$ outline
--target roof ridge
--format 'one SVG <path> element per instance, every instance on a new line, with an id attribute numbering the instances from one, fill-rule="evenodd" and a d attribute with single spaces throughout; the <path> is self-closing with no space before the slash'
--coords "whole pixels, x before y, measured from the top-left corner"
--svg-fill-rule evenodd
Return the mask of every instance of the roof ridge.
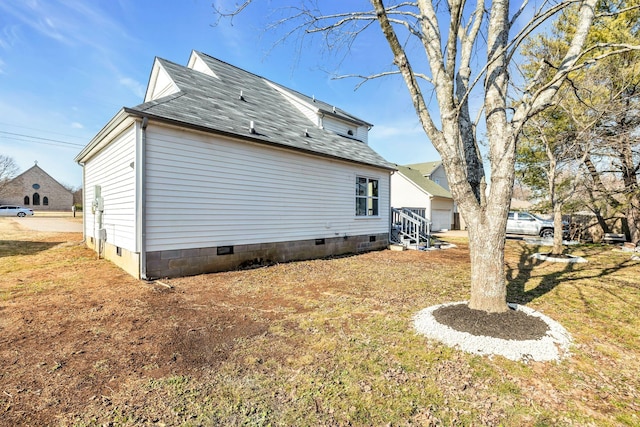
<path id="1" fill-rule="evenodd" d="M 199 70 L 161 58 L 156 58 L 158 67 L 164 69 L 175 85 L 176 91 L 159 98 L 122 110 L 124 114 L 141 117 L 145 116 L 159 121 L 250 141 L 383 168 L 393 170 L 392 165 L 361 139 L 347 137 L 331 129 L 319 127 L 309 116 L 321 113 L 313 106 L 306 107 L 310 114 L 306 115 L 295 105 L 310 102 L 299 93 L 280 84 L 201 52 L 194 51 L 192 55 L 200 58 L 202 69 L 208 66 L 217 78 Z M 345 115 L 332 117 L 335 122 L 341 118 L 351 125 L 366 126 Z M 296 99 L 295 103 L 286 98 Z"/>
<path id="2" fill-rule="evenodd" d="M 196 54 L 205 56 L 213 60 L 231 67 L 242 72 L 246 73 L 263 80 L 288 92 L 293 96 L 301 97 L 311 105 L 318 104 L 323 104 L 326 108 L 321 108 L 318 105 L 318 109 L 324 113 L 330 114 L 340 118 L 346 118 L 369 126 L 373 126 L 372 124 L 358 117 L 331 103 L 316 98 L 315 95 L 309 96 L 295 89 L 290 88 L 274 81 L 268 78 L 244 69 L 203 52 L 195 50 L 193 50 Z M 338 111 L 339 109 L 340 114 L 337 114 L 334 110 Z"/>

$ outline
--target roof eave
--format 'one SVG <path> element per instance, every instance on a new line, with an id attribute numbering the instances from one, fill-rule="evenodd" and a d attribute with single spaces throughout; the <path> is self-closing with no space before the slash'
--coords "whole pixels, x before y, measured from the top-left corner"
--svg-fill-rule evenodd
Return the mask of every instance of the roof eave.
<path id="1" fill-rule="evenodd" d="M 350 122 L 355 124 L 359 126 L 367 126 L 370 130 L 374 125 L 365 121 L 352 116 L 348 116 L 344 114 L 334 113 L 333 111 L 322 109 L 317 109 L 317 114 L 321 116 L 330 116 L 344 122 Z"/>
<path id="2" fill-rule="evenodd" d="M 116 114 L 92 139 L 81 151 L 74 159 L 75 162 L 81 164 L 85 162 L 87 158 L 92 154 L 109 133 L 113 132 L 119 126 L 130 116 L 127 108 L 122 108 Z"/>
<path id="3" fill-rule="evenodd" d="M 398 170 L 389 165 L 387 166 L 379 164 L 375 164 L 341 157 L 302 148 L 279 143 L 276 141 L 267 141 L 247 135 L 221 130 L 160 116 L 130 108 L 125 107 L 122 111 L 129 115 L 135 116 L 141 118 L 147 117 L 154 120 L 168 124 L 181 127 L 208 133 L 212 133 L 235 139 L 240 139 L 245 141 L 267 146 L 275 146 L 282 149 L 289 150 L 326 158 L 383 169 L 384 170 L 393 171 Z"/>

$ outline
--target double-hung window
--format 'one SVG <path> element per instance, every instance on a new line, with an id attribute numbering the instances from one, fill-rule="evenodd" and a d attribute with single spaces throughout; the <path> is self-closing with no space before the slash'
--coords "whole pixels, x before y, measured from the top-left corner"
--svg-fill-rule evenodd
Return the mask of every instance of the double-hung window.
<path id="1" fill-rule="evenodd" d="M 379 207 L 378 180 L 362 177 L 356 177 L 356 216 L 379 216 Z"/>

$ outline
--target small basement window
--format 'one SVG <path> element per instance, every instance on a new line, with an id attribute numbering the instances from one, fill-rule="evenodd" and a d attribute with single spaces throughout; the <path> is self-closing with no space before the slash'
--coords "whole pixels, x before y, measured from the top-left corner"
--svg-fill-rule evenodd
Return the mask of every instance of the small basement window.
<path id="1" fill-rule="evenodd" d="M 217 247 L 217 255 L 229 255 L 234 254 L 234 247 L 232 246 L 220 246 L 222 247 Z"/>
<path id="2" fill-rule="evenodd" d="M 325 243 L 325 239 L 323 238 L 319 239 L 315 239 L 315 245 L 324 245 Z"/>

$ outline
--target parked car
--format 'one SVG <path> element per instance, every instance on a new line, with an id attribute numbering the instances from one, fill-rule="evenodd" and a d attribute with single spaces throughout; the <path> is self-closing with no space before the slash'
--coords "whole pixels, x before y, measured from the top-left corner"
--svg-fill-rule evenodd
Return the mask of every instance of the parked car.
<path id="1" fill-rule="evenodd" d="M 507 234 L 516 234 L 537 235 L 546 238 L 552 238 L 554 235 L 554 226 L 553 221 L 540 218 L 528 212 L 512 212 L 514 211 L 508 213 L 507 230 Z M 563 224 L 563 234 L 568 232 L 567 224 Z"/>
<path id="2" fill-rule="evenodd" d="M 24 217 L 27 215 L 34 215 L 33 209 L 25 208 L 20 206 L 12 205 L 2 205 L 0 208 L 0 216 L 11 216 Z"/>

